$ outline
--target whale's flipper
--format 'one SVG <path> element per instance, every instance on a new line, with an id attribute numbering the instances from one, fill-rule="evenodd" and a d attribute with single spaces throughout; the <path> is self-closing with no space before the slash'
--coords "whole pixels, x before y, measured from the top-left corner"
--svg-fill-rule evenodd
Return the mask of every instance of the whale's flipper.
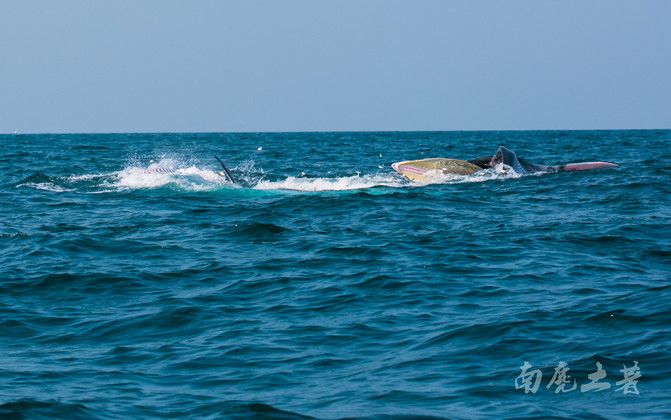
<path id="1" fill-rule="evenodd" d="M 223 172 L 218 173 L 223 176 L 225 175 L 225 179 L 226 177 L 231 183 L 235 184 L 235 182 L 230 172 L 226 167 L 222 161 L 223 160 L 219 159 L 215 154 L 214 156 L 216 160 L 220 163 L 223 169 Z"/>

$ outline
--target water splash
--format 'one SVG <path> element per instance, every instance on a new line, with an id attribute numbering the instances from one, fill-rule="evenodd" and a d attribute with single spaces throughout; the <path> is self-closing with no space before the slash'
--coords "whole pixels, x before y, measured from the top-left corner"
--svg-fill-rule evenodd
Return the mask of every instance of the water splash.
<path id="1" fill-rule="evenodd" d="M 191 164 L 185 164 L 177 159 L 169 158 L 163 158 L 157 162 L 153 162 L 146 166 L 129 166 L 115 174 L 112 186 L 121 189 L 147 189 L 171 186 L 190 191 L 206 191 L 232 185 L 212 169 L 199 167 Z"/>

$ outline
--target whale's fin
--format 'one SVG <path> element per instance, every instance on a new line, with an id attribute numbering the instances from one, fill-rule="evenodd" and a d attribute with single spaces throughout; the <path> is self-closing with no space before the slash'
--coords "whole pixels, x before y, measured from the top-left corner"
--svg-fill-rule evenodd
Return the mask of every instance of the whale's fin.
<path id="1" fill-rule="evenodd" d="M 222 161 L 223 160 L 219 159 L 216 155 L 213 155 L 215 158 L 221 165 L 223 169 L 223 172 L 220 172 L 220 175 L 225 176 L 231 183 L 235 183 L 235 182 L 230 172 L 226 167 Z"/>
<path id="2" fill-rule="evenodd" d="M 499 146 L 498 150 L 490 162 L 490 166 L 494 167 L 498 164 L 504 164 L 512 168 L 516 173 L 523 175 L 529 173 L 526 169 L 518 159 L 516 153 L 509 149 L 503 146 Z"/>

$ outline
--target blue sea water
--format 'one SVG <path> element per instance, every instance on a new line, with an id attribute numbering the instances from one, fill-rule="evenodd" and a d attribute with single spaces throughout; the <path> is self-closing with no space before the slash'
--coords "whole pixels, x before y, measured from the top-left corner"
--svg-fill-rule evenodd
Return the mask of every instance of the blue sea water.
<path id="1" fill-rule="evenodd" d="M 429 416 L 439 418 L 616 418 L 671 417 L 671 130 L 652 131 L 594 131 L 34 135 L 0 135 L 0 417 L 33 418 L 373 418 Z M 602 160 L 619 163 L 618 169 L 521 176 L 501 168 L 463 177 L 448 177 L 430 185 L 412 184 L 390 170 L 391 162 L 430 157 L 472 158 L 493 153 L 503 144 L 531 162 L 547 164 Z M 581 392 L 600 362 L 610 388 L 599 392 Z M 538 389 L 525 393 L 521 366 L 526 362 L 542 374 Z M 563 393 L 550 382 L 561 361 L 568 369 Z M 239 185 L 223 181 L 214 153 L 227 163 Z"/>

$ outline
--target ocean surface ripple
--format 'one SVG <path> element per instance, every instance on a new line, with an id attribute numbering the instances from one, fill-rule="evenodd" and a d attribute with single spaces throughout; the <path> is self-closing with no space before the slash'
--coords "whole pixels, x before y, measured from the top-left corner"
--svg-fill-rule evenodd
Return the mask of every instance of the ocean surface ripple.
<path id="1" fill-rule="evenodd" d="M 559 131 L 481 132 L 18 135 L 0 135 L 0 417 L 35 418 L 321 418 L 590 418 L 671 417 L 671 130 L 645 131 Z M 601 160 L 619 163 L 618 169 L 523 176 L 495 169 L 424 185 L 412 184 L 390 170 L 391 162 L 432 157 L 472 158 L 492 154 L 503 144 L 531 162 L 550 164 Z M 524 361 L 544 375 L 536 393 L 516 388 Z M 600 392 L 580 392 L 599 362 L 611 388 Z M 566 390 L 577 380 L 577 389 L 563 393 L 549 383 L 561 361 L 569 367 Z M 636 362 L 640 371 L 635 395 L 615 385 Z M 236 180 L 235 186 L 217 174 L 221 169 L 213 155 L 221 156 Z"/>

